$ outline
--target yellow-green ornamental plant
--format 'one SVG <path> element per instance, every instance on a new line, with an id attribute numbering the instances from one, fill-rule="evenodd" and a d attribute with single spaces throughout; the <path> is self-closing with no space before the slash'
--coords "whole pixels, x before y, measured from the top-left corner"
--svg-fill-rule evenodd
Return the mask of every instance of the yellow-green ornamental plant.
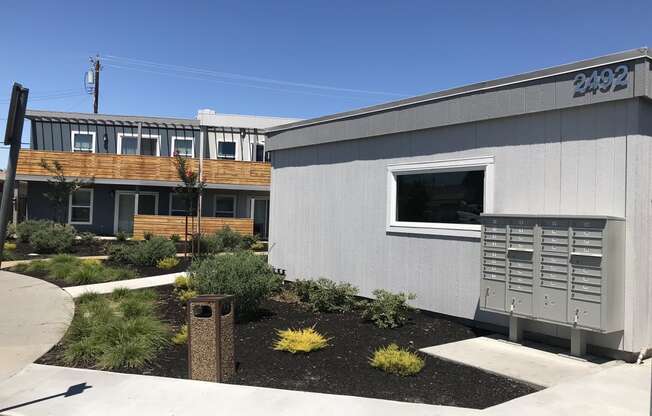
<path id="1" fill-rule="evenodd" d="M 306 353 L 324 348 L 328 346 L 328 339 L 311 327 L 312 328 L 277 330 L 278 338 L 274 345 L 274 349 L 280 351 L 287 351 L 294 354 L 299 353 Z"/>
<path id="2" fill-rule="evenodd" d="M 424 360 L 415 353 L 398 347 L 399 346 L 393 343 L 385 347 L 381 347 L 376 350 L 370 360 L 370 364 L 374 367 L 389 373 L 404 376 L 414 375 L 420 372 L 423 368 L 425 364 Z"/>
<path id="3" fill-rule="evenodd" d="M 162 259 L 158 260 L 157 264 L 157 268 L 165 270 L 168 270 L 173 268 L 177 266 L 180 262 L 178 258 L 174 257 L 167 257 Z"/>

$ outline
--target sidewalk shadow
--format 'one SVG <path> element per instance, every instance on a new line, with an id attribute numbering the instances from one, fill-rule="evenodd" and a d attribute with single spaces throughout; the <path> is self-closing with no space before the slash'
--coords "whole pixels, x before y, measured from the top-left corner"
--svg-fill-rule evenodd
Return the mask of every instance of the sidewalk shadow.
<path id="1" fill-rule="evenodd" d="M 12 406 L 0 409 L 0 414 L 7 411 L 44 401 L 59 397 L 69 397 L 83 393 L 87 389 L 93 388 L 89 385 L 87 386 L 85 382 L 79 384 L 73 385 L 68 388 L 66 392 L 61 393 L 37 399 L 22 403 Z"/>

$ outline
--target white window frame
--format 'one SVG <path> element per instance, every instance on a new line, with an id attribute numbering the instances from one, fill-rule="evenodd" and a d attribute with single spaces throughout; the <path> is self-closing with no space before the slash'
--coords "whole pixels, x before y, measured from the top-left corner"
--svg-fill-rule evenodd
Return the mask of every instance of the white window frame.
<path id="1" fill-rule="evenodd" d="M 480 170 L 484 171 L 483 213 L 493 213 L 494 207 L 494 156 L 489 156 L 413 163 L 393 164 L 387 166 L 387 208 L 386 233 L 398 233 L 421 234 L 476 238 L 480 238 L 481 224 L 462 224 L 440 223 L 414 222 L 396 221 L 397 188 L 396 177 L 402 174 L 437 173 Z"/>
<path id="2" fill-rule="evenodd" d="M 142 156 L 150 156 L 148 155 L 142 155 L 139 153 L 141 150 L 141 139 L 146 138 L 150 139 L 155 138 L 157 139 L 156 152 L 156 156 L 160 156 L 161 139 L 161 135 L 147 134 L 141 134 L 140 136 L 136 133 L 132 133 L 118 132 L 117 135 L 117 154 L 122 154 L 122 141 L 123 137 L 131 137 L 137 139 L 137 145 L 138 153 L 135 155 Z"/>
<path id="3" fill-rule="evenodd" d="M 176 150 L 176 141 L 179 140 L 190 140 L 191 142 L 191 153 L 190 158 L 194 158 L 194 149 L 195 151 L 194 145 L 195 139 L 194 141 L 194 136 L 173 136 L 171 142 L 170 156 L 173 157 Z M 185 156 L 183 157 L 187 157 L 189 156 Z"/>
<path id="4" fill-rule="evenodd" d="M 73 207 L 72 200 L 73 194 L 71 193 L 69 194 L 68 213 L 68 224 L 89 225 L 93 224 L 93 217 L 94 195 L 94 188 L 80 188 L 75 192 L 84 191 L 90 191 L 91 195 L 90 196 L 90 206 L 80 205 L 76 205 Z M 90 208 L 89 213 L 89 221 L 87 222 L 72 221 L 72 212 L 73 208 L 86 208 Z"/>
<path id="5" fill-rule="evenodd" d="M 92 149 L 90 153 L 96 153 L 96 132 L 92 131 L 85 131 L 73 130 L 75 131 L 71 131 L 71 152 L 88 153 L 81 150 L 75 150 L 75 135 L 79 134 L 90 135 L 92 136 Z"/>
<path id="6" fill-rule="evenodd" d="M 233 200 L 233 214 L 231 218 L 236 218 L 237 206 L 237 199 L 235 195 L 221 194 L 215 194 L 213 200 L 213 216 L 217 218 L 217 198 L 229 198 Z M 229 218 L 227 217 L 221 217 L 224 218 Z"/>
<path id="7" fill-rule="evenodd" d="M 240 160 L 239 156 L 238 147 L 238 141 L 218 140 L 216 148 L 216 153 L 217 159 L 222 160 Z M 229 158 L 221 156 L 219 150 L 219 144 L 222 143 L 234 143 L 234 158 Z"/>

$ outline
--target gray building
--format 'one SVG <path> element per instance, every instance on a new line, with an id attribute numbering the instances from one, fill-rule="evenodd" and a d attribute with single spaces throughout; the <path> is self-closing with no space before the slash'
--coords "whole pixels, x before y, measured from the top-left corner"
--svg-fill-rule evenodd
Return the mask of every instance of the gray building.
<path id="1" fill-rule="evenodd" d="M 606 331 L 584 331 L 590 350 L 631 358 L 652 341 L 652 205 L 652 54 L 644 48 L 347 112 L 266 129 L 268 150 L 272 152 L 270 265 L 286 270 L 289 279 L 325 277 L 352 283 L 367 297 L 377 288 L 416 293 L 415 307 L 489 324 L 508 326 L 510 312 L 496 313 L 482 307 L 481 214 L 511 214 L 517 216 L 571 216 L 577 218 L 602 216 L 624 220 L 623 239 L 614 250 L 624 257 L 623 267 L 611 272 L 610 281 L 623 290 L 611 294 L 606 313 L 622 317 Z M 568 340 L 576 329 L 534 316 L 523 321 L 525 332 L 550 339 Z"/>

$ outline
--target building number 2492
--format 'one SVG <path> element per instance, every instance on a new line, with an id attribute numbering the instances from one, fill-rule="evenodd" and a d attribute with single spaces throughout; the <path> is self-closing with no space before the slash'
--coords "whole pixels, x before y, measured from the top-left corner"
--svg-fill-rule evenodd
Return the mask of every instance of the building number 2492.
<path id="1" fill-rule="evenodd" d="M 583 73 L 578 73 L 573 80 L 576 94 L 583 94 L 587 92 L 595 92 L 599 90 L 606 92 L 612 88 L 623 87 L 627 87 L 628 77 L 628 67 L 625 65 L 618 65 L 615 69 L 607 68 L 600 70 L 594 70 L 588 78 L 587 75 Z"/>

